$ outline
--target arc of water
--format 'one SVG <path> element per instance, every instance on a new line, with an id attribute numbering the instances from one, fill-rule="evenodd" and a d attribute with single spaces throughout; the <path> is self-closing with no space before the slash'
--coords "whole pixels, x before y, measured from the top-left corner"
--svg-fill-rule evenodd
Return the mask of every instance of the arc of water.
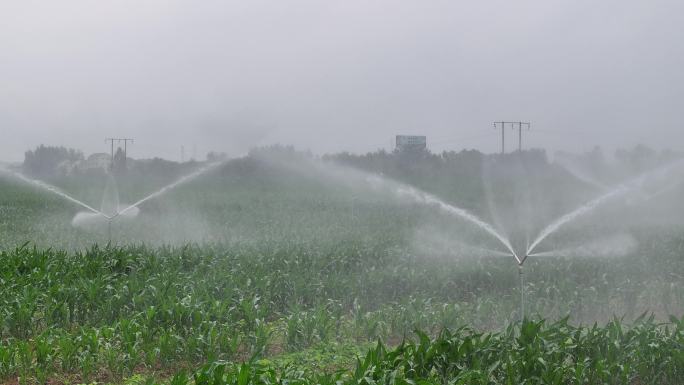
<path id="1" fill-rule="evenodd" d="M 582 182 L 587 184 L 599 190 L 608 190 L 609 186 L 599 181 L 591 176 L 586 174 L 577 167 L 567 160 L 561 158 L 553 162 L 557 164 L 561 167 L 575 178 Z"/>
<path id="2" fill-rule="evenodd" d="M 473 252 L 478 252 L 489 257 L 501 257 L 510 258 L 512 254 L 498 250 L 489 248 L 470 245 L 466 243 L 461 243 L 462 248 L 470 250 Z"/>
<path id="3" fill-rule="evenodd" d="M 430 205 L 434 205 L 443 211 L 459 217 L 477 226 L 495 238 L 505 246 L 520 265 L 523 261 L 517 254 L 508 239 L 497 231 L 493 226 L 466 210 L 452 205 L 445 202 L 435 196 L 417 189 L 410 186 L 400 184 L 400 186 L 397 190 L 399 195 L 406 196 L 417 202 Z"/>
<path id="4" fill-rule="evenodd" d="M 591 255 L 596 257 L 625 256 L 637 247 L 637 241 L 630 234 L 617 234 L 612 236 L 594 241 L 583 245 L 565 248 L 551 251 L 547 251 L 531 254 L 530 257 L 573 257 Z"/>
<path id="5" fill-rule="evenodd" d="M 206 165 L 195 171 L 180 178 L 171 184 L 167 185 L 132 204 L 115 214 L 114 217 L 121 215 L 151 199 L 160 196 L 184 183 L 188 182 L 197 177 L 220 165 L 225 163 L 227 161 L 220 161 Z"/>
<path id="6" fill-rule="evenodd" d="M 108 219 L 112 219 L 114 217 L 109 216 L 102 212 L 71 196 L 65 193 L 58 188 L 42 181 L 28 177 L 18 172 L 12 170 L 5 167 L 0 167 L 0 171 L 1 171 L 29 184 L 32 184 L 57 195 L 90 211 L 94 213 L 102 216 Z"/>
<path id="7" fill-rule="evenodd" d="M 331 177 L 337 177 L 342 180 L 347 180 L 351 176 L 373 185 L 388 187 L 396 194 L 410 199 L 417 203 L 436 206 L 443 211 L 461 218 L 470 223 L 475 225 L 496 239 L 510 252 L 509 256 L 513 256 L 520 265 L 524 262 L 524 258 L 520 258 L 515 251 L 510 242 L 507 238 L 496 230 L 493 226 L 466 210 L 447 203 L 435 196 L 411 186 L 374 174 L 334 163 L 309 161 L 306 165 L 315 167 L 324 172 L 324 175 Z M 288 165 L 291 170 L 298 171 L 299 167 L 292 165 Z M 288 167 L 287 162 L 276 164 L 281 167 Z M 273 160 L 266 160 L 273 164 Z"/>
<path id="8" fill-rule="evenodd" d="M 551 234 L 555 232 L 566 224 L 587 213 L 592 211 L 597 207 L 608 201 L 627 193 L 633 189 L 639 186 L 648 178 L 655 175 L 667 173 L 676 166 L 684 162 L 684 160 L 678 160 L 673 163 L 660 168 L 654 171 L 648 172 L 640 176 L 620 185 L 616 188 L 588 202 L 574 210 L 562 216 L 543 229 L 527 250 L 526 255 L 530 255 L 539 244 Z"/>

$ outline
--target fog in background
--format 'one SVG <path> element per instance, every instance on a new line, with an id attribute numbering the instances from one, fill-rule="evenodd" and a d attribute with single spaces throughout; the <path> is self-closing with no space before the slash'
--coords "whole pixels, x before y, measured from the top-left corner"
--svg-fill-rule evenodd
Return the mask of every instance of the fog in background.
<path id="1" fill-rule="evenodd" d="M 88 153 L 108 150 L 103 138 L 112 136 L 136 138 L 128 154 L 134 158 L 158 156 L 179 160 L 181 144 L 188 159 L 212 150 L 240 156 L 253 146 L 284 142 L 319 153 L 342 151 L 364 152 L 390 147 L 394 134 L 427 134 L 430 150 L 473 148 L 490 153 L 501 147 L 492 120 L 530 120 L 533 128 L 525 137 L 525 146 L 580 151 L 599 145 L 609 150 L 641 143 L 657 148 L 684 149 L 680 108 L 684 86 L 684 47 L 681 43 L 684 3 L 675 0 L 635 1 L 349 1 L 71 1 L 45 2 L 21 0 L 0 2 L 0 160 L 21 161 L 25 150 L 43 144 L 76 147 Z M 508 149 L 514 149 L 518 138 L 509 130 Z"/>

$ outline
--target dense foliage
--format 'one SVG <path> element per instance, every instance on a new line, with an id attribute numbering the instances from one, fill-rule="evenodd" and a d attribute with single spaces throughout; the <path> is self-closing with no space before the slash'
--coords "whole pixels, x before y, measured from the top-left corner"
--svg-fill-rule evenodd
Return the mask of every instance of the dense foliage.
<path id="1" fill-rule="evenodd" d="M 240 364 L 211 363 L 198 370 L 190 377 L 184 372 L 177 374 L 170 382 L 175 385 L 194 384 L 199 385 L 242 384 L 368 384 L 484 384 L 529 384 L 552 385 L 585 384 L 679 384 L 684 378 L 684 354 L 681 347 L 684 342 L 684 320 L 673 319 L 668 327 L 654 324 L 651 318 L 627 330 L 616 320 L 603 327 L 571 327 L 564 320 L 548 326 L 544 321 L 526 321 L 518 327 L 510 327 L 503 333 L 480 333 L 464 328 L 453 331 L 444 330 L 434 339 L 418 331 L 418 341 L 403 341 L 398 347 L 389 350 L 380 343 L 359 360 L 352 370 L 329 373 L 306 371 L 291 366 L 280 369 L 259 362 Z"/>
<path id="2" fill-rule="evenodd" d="M 3 316 L 0 373 L 4 378 L 32 376 L 42 381 L 52 377 L 89 379 L 126 377 L 142 369 L 159 370 L 217 360 L 252 361 L 284 351 L 297 351 L 323 344 L 371 341 L 378 338 L 397 342 L 418 328 L 431 334 L 448 327 L 457 330 L 453 335 L 443 333 L 440 348 L 477 332 L 458 328 L 468 323 L 478 330 L 496 329 L 516 319 L 515 273 L 506 259 L 486 259 L 469 264 L 420 259 L 406 255 L 389 245 L 346 242 L 314 246 L 275 242 L 258 245 L 202 246 L 153 249 L 144 247 L 96 248 L 76 254 L 25 247 L 2 253 L 0 307 Z M 522 347 L 510 343 L 528 341 L 550 368 L 583 351 L 576 346 L 594 346 L 595 352 L 583 352 L 580 365 L 597 365 L 590 358 L 602 349 L 617 349 L 610 366 L 632 364 L 622 359 L 642 347 L 633 340 L 668 358 L 681 339 L 679 322 L 666 329 L 648 321 L 623 335 L 616 321 L 605 328 L 575 329 L 564 323 L 547 329 L 540 323 L 526 324 L 517 338 L 512 331 L 474 340 L 482 347 L 472 347 L 475 356 L 463 353 L 473 360 L 482 355 L 482 366 L 463 366 L 473 370 L 466 378 L 473 380 L 485 369 L 502 360 L 494 378 L 531 373 L 549 375 L 536 365 L 534 370 L 519 367 L 504 369 L 505 359 L 515 363 Z M 610 319 L 618 311 L 657 305 L 649 295 L 662 296 L 674 287 L 645 282 L 647 286 L 635 286 L 619 282 L 630 272 L 612 272 L 607 264 L 585 261 L 530 265 L 537 277 L 527 288 L 532 314 L 562 314 L 571 308 L 576 316 Z M 681 308 L 681 285 L 661 304 L 672 310 Z M 647 362 L 638 362 L 624 370 L 625 377 L 640 374 Z M 661 360 L 643 350 L 639 359 Z M 587 289 L 573 292 L 570 288 L 577 285 Z M 384 375 L 389 375 L 398 367 L 390 366 Z M 604 369 L 586 368 L 602 375 Z M 581 345 L 582 338 L 596 339 Z M 457 378 L 455 371 L 443 374 Z M 384 365 L 395 365 L 394 358 Z M 564 371 L 558 378 L 568 378 Z M 605 369 L 609 374 L 618 369 Z"/>

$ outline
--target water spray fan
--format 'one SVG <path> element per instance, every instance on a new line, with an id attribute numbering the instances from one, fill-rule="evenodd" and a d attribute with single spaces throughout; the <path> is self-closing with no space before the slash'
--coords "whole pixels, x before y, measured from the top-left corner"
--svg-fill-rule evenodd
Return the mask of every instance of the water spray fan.
<path id="1" fill-rule="evenodd" d="M 100 210 L 97 210 L 63 194 L 60 194 L 78 203 L 89 210 L 80 212 L 72 219 L 72 225 L 76 227 L 84 227 L 101 223 L 107 223 L 109 230 L 111 239 L 111 224 L 114 219 L 124 220 L 136 218 L 140 211 L 139 206 L 149 200 L 158 197 L 175 188 L 225 163 L 226 160 L 208 164 L 191 173 L 184 176 L 139 200 L 132 204 L 120 204 L 118 190 L 114 176 L 110 174 L 104 192 Z"/>
<path id="2" fill-rule="evenodd" d="M 73 227 L 87 228 L 106 224 L 109 228 L 113 220 L 127 220 L 135 218 L 139 214 L 140 209 L 134 206 L 120 203 L 117 185 L 113 175 L 109 175 L 103 194 L 100 210 L 82 211 L 77 213 L 72 220 Z"/>

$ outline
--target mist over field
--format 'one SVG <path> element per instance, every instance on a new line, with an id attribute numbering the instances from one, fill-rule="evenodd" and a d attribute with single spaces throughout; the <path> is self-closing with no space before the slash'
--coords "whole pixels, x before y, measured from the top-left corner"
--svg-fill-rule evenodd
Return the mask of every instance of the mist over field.
<path id="1" fill-rule="evenodd" d="M 684 153 L 679 102 L 683 91 L 681 29 L 684 6 L 676 1 L 546 1 L 432 2 L 201 1 L 94 2 L 71 0 L 60 2 L 8 1 L 0 4 L 0 297 L 0 384 L 325 384 L 682 384 L 684 375 Z"/>

